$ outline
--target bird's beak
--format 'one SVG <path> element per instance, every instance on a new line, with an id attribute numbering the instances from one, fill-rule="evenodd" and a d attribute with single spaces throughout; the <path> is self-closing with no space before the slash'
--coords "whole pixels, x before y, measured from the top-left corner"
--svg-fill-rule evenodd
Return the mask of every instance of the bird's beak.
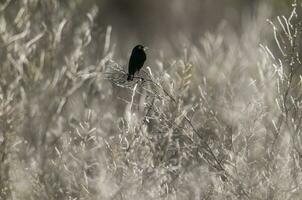
<path id="1" fill-rule="evenodd" d="M 147 51 L 149 48 L 145 46 L 143 49 L 145 50 L 143 51 Z"/>

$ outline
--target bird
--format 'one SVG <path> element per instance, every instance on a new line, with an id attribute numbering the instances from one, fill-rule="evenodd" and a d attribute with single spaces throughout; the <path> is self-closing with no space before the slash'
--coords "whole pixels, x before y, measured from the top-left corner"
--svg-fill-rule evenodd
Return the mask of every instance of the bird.
<path id="1" fill-rule="evenodd" d="M 145 47 L 142 45 L 136 45 L 133 49 L 129 60 L 128 69 L 128 74 L 127 81 L 132 81 L 135 73 L 140 71 L 139 70 L 143 67 L 145 60 L 146 62 L 146 55 L 145 51 L 147 50 L 147 47 Z"/>

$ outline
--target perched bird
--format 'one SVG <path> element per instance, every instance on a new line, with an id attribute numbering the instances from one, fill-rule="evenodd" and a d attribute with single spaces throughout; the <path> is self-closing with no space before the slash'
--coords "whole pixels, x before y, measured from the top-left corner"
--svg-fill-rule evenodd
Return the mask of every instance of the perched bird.
<path id="1" fill-rule="evenodd" d="M 128 75 L 127 80 L 132 82 L 134 74 L 142 68 L 146 59 L 146 55 L 145 51 L 147 48 L 141 45 L 138 45 L 134 47 L 131 54 L 128 67 Z"/>

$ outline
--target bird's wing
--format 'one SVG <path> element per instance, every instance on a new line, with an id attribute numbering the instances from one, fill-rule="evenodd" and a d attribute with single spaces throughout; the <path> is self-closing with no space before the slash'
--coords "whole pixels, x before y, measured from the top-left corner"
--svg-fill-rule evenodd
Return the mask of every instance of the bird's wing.
<path id="1" fill-rule="evenodd" d="M 132 54 L 129 61 L 128 72 L 128 73 L 133 75 L 134 74 L 136 70 L 135 58 Z"/>
<path id="2" fill-rule="evenodd" d="M 143 54 L 139 57 L 138 64 L 138 69 L 136 70 L 139 70 L 143 67 L 144 63 L 146 60 L 146 54 L 145 53 Z"/>

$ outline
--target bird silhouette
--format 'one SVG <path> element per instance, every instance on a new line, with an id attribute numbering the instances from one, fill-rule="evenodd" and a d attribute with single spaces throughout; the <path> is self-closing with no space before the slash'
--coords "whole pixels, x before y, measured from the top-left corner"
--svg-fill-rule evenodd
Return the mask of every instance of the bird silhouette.
<path id="1" fill-rule="evenodd" d="M 145 54 L 146 47 L 145 47 L 142 45 L 138 45 L 133 48 L 129 61 L 128 70 L 128 74 L 127 81 L 132 81 L 135 73 L 140 71 L 139 70 L 143 67 L 145 60 L 146 62 L 146 52 Z"/>

